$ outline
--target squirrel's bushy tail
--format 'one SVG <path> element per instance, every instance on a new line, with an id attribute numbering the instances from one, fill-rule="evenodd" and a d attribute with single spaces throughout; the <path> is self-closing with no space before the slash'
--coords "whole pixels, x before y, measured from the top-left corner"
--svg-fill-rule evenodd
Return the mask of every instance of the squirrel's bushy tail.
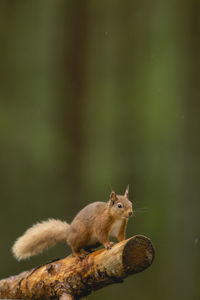
<path id="1" fill-rule="evenodd" d="M 70 225 L 63 221 L 53 219 L 49 219 L 49 220 L 38 223 L 34 225 L 25 232 L 22 236 L 17 239 L 12 248 L 12 251 L 15 257 L 19 260 L 25 259 L 34 255 L 41 253 L 45 249 L 49 247 L 53 246 L 57 243 L 62 241 L 66 241 L 67 235 L 67 231 Z"/>

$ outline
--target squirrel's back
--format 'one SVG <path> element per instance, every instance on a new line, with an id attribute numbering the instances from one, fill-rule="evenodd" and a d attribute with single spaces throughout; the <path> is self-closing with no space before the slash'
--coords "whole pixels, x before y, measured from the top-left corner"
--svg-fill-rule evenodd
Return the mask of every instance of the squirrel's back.
<path id="1" fill-rule="evenodd" d="M 17 239 L 13 246 L 12 251 L 14 255 L 18 260 L 25 259 L 32 256 L 40 253 L 44 250 L 52 246 L 61 241 L 65 241 L 67 236 L 67 231 L 69 227 L 68 223 L 59 220 L 51 219 L 46 220 L 40 223 L 36 223 L 33 227 L 29 228 L 22 236 Z"/>
<path id="2" fill-rule="evenodd" d="M 93 224 L 94 220 L 97 216 L 99 216 L 105 211 L 107 207 L 107 203 L 105 202 L 95 202 L 91 203 L 86 206 L 81 210 L 78 213 L 74 218 L 71 224 L 71 228 L 77 221 L 78 220 L 79 222 L 83 221 L 85 226 L 90 226 Z"/>

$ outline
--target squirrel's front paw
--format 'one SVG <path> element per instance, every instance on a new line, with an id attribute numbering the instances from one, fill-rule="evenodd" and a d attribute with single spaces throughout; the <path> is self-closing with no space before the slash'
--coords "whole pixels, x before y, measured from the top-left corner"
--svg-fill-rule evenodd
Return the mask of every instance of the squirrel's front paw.
<path id="1" fill-rule="evenodd" d="M 105 247 L 107 250 L 111 249 L 114 244 L 114 242 L 110 242 L 106 244 Z"/>

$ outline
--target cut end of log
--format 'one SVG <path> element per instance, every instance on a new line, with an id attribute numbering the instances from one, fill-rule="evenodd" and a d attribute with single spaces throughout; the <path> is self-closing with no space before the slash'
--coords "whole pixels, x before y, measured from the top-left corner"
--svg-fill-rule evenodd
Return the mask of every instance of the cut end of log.
<path id="1" fill-rule="evenodd" d="M 153 246 L 150 240 L 146 237 L 141 235 L 137 235 L 132 238 L 129 239 L 125 246 L 123 250 L 122 259 L 125 273 L 128 275 L 137 273 L 142 271 L 149 267 L 152 263 L 154 259 L 155 253 Z"/>

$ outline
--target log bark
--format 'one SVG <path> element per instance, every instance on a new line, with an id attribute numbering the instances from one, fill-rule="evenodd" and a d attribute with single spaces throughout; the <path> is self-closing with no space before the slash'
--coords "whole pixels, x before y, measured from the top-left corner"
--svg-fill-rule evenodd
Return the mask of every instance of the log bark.
<path id="1" fill-rule="evenodd" d="M 110 250 L 102 249 L 91 253 L 81 260 L 71 255 L 63 259 L 57 260 L 24 272 L 18 275 L 7 278 L 0 281 L 0 298 L 20 299 L 40 299 L 59 298 L 63 300 L 66 299 L 77 299 L 89 295 L 91 292 L 111 284 L 123 282 L 123 279 L 130 275 L 143 271 L 152 264 L 154 257 L 154 249 L 152 243 L 146 236 L 137 235 L 114 245 Z"/>

